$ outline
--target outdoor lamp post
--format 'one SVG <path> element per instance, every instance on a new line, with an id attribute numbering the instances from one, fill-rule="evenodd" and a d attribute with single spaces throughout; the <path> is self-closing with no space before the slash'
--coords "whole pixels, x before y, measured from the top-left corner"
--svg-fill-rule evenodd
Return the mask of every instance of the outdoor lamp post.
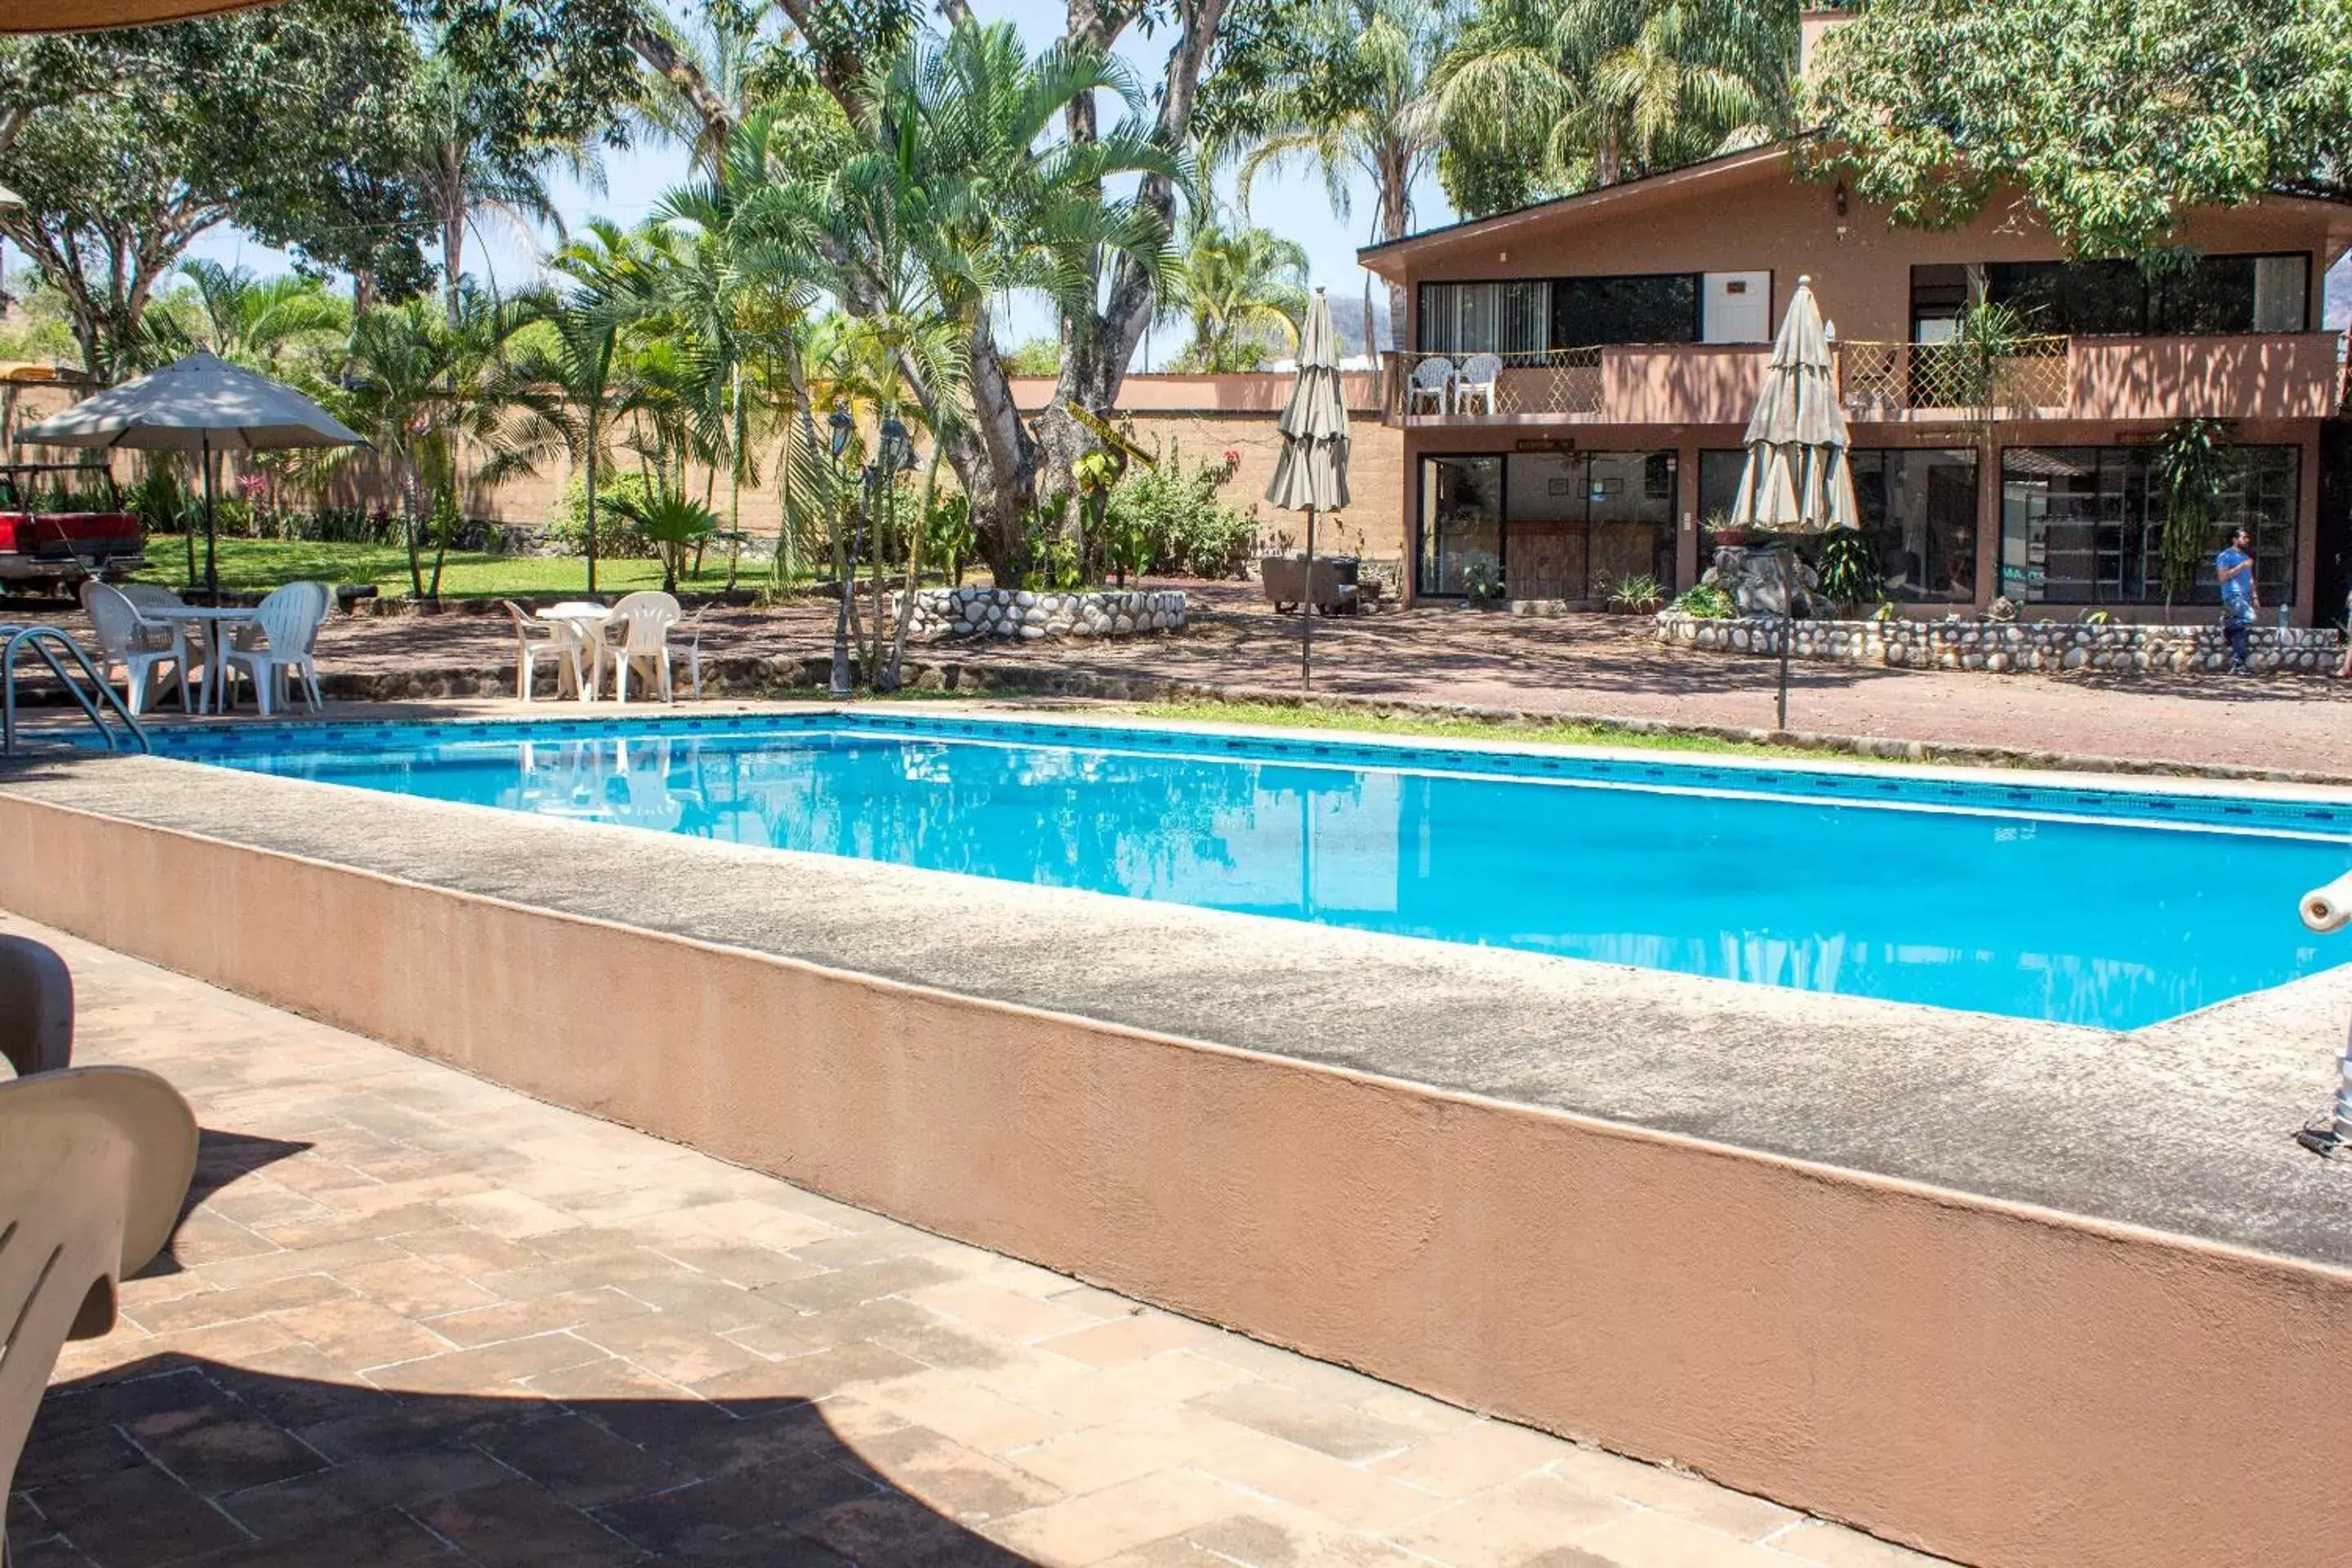
<path id="1" fill-rule="evenodd" d="M 829 696 L 835 700 L 847 700 L 852 695 L 848 641 L 856 557 L 856 538 L 853 532 L 844 543 L 838 595 L 837 617 L 829 683 Z M 837 405 L 828 417 L 836 541 L 843 540 L 841 463 L 854 431 L 854 419 L 845 409 Z"/>
<path id="2" fill-rule="evenodd" d="M 914 466 L 912 443 L 907 427 L 893 413 L 885 416 L 879 425 L 877 459 L 873 471 L 879 491 L 880 516 L 877 527 L 876 656 L 876 682 L 880 683 L 881 643 L 883 542 L 896 524 L 896 496 L 898 474 Z"/>

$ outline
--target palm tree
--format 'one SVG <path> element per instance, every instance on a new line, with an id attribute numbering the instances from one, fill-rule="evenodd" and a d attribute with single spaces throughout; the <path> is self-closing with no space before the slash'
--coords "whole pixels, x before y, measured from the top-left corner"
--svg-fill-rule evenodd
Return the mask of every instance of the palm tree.
<path id="1" fill-rule="evenodd" d="M 644 25 L 633 33 L 633 43 L 648 68 L 635 117 L 658 138 L 688 149 L 698 172 L 714 180 L 722 178 L 730 140 L 750 117 L 753 72 L 772 41 L 763 36 L 766 13 L 725 0 L 709 0 L 687 23 L 675 22 L 656 6 L 646 6 Z"/>
<path id="2" fill-rule="evenodd" d="M 1265 230 L 1248 226 L 1225 227 L 1209 218 L 1197 221 L 1190 228 L 1167 299 L 1166 314 L 1189 318 L 1193 337 L 1178 363 L 1183 368 L 1214 373 L 1255 371 L 1264 363 L 1269 345 L 1297 346 L 1307 305 L 1307 259 L 1303 247 Z"/>
<path id="3" fill-rule="evenodd" d="M 436 51 L 424 59 L 418 97 L 422 120 L 412 174 L 438 231 L 447 318 L 454 327 L 459 320 L 461 283 L 467 232 L 488 218 L 526 236 L 543 224 L 563 236 L 562 220 L 549 188 L 549 176 L 560 168 L 595 188 L 601 188 L 601 169 L 593 152 L 583 146 L 524 141 L 510 134 L 499 120 L 508 99 L 447 54 Z"/>
<path id="4" fill-rule="evenodd" d="M 1414 185 L 1431 168 L 1439 148 L 1439 126 L 1431 85 L 1444 48 L 1448 18 L 1445 5 L 1423 0 L 1310 0 L 1297 44 L 1307 67 L 1277 83 L 1259 110 L 1257 132 L 1240 147 L 1239 197 L 1245 215 L 1255 177 L 1264 170 L 1307 161 L 1322 174 L 1333 211 L 1344 220 L 1350 215 L 1349 182 L 1360 173 L 1370 178 L 1376 196 L 1370 238 L 1379 244 L 1402 237 L 1412 226 Z M 1402 332 L 1406 304 L 1402 283 L 1391 286 L 1389 310 L 1391 332 Z M 1367 298 L 1366 353 L 1375 351 Z"/>
<path id="5" fill-rule="evenodd" d="M 1437 101 L 1449 150 L 1528 169 L 1536 184 L 1565 191 L 1603 185 L 1768 140 L 1786 129 L 1791 106 L 1797 40 L 1794 8 L 1767 0 L 1481 0 L 1438 72 Z"/>
<path id="6" fill-rule="evenodd" d="M 289 274 L 261 280 L 247 268 L 226 267 L 208 258 L 184 262 L 179 271 L 193 283 L 196 307 L 195 335 L 217 356 L 267 371 L 276 371 L 285 352 L 298 346 L 320 346 L 343 339 L 352 329 L 352 314 L 348 301 L 329 293 L 319 281 Z"/>
<path id="7" fill-rule="evenodd" d="M 1166 227 L 1151 207 L 1103 195 L 1107 184 L 1130 173 L 1191 180 L 1184 160 L 1153 136 L 1141 118 L 1142 94 L 1130 70 L 1105 53 L 1061 43 L 1029 59 L 1012 26 L 959 19 L 946 36 L 921 35 L 870 74 L 860 91 L 859 145 L 796 221 L 817 226 L 816 250 L 831 262 L 833 290 L 847 310 L 883 331 L 920 414 L 944 441 L 992 564 L 1010 582 L 1026 553 L 1027 518 L 1045 450 L 1014 405 L 993 337 L 991 303 L 1014 290 L 1045 294 L 1074 322 L 1096 318 L 1101 267 L 1110 258 L 1133 263 L 1163 287 L 1174 264 Z M 1103 90 L 1118 94 L 1134 111 L 1129 121 L 1089 141 L 1047 140 L 1074 103 Z M 1086 443 L 1073 435 L 1057 457 L 1066 465 Z M 969 417 L 959 391 L 969 381 Z"/>
<path id="8" fill-rule="evenodd" d="M 495 427 L 495 414 L 488 383 L 510 321 L 507 314 L 468 290 L 455 325 L 424 298 L 371 310 L 352 323 L 341 385 L 328 395 L 349 424 L 367 435 L 378 457 L 393 465 L 399 484 L 413 594 L 419 598 L 436 596 L 450 534 L 446 526 L 436 530 L 436 554 L 429 584 L 422 566 L 421 549 L 426 519 L 453 520 L 458 515 L 458 461 L 464 437 L 488 437 Z"/>
<path id="9" fill-rule="evenodd" d="M 598 486 L 614 441 L 613 396 L 624 366 L 627 335 L 658 303 L 662 232 L 656 224 L 628 232 L 604 219 L 587 224 L 587 235 L 555 252 L 549 264 L 567 280 L 560 288 L 534 292 L 518 302 L 521 328 L 509 339 L 508 357 L 490 377 L 490 396 L 504 413 L 497 432 L 498 453 L 483 471 L 486 480 L 535 469 L 538 461 L 560 452 L 583 478 L 587 593 L 596 592 Z"/>

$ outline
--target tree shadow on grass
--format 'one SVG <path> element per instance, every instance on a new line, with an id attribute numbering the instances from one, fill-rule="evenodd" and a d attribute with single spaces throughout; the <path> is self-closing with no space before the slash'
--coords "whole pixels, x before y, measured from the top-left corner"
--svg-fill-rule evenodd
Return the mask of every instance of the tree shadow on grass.
<path id="1" fill-rule="evenodd" d="M 16 1476 L 9 1521 L 15 1568 L 194 1564 L 219 1568 L 336 1564 L 656 1563 L 688 1568 L 913 1568 L 917 1564 L 1011 1568 L 1029 1562 L 895 1487 L 882 1468 L 940 1440 L 910 1428 L 847 1442 L 817 1402 L 787 1394 L 735 1400 L 510 1397 L 400 1392 L 164 1353 L 51 1388 Z M 1002 1516 L 1039 1500 L 990 1471 L 943 1468 L 929 1459 L 923 1474 L 965 1519 Z M 777 1363 L 772 1383 L 791 1387 L 790 1363 Z"/>

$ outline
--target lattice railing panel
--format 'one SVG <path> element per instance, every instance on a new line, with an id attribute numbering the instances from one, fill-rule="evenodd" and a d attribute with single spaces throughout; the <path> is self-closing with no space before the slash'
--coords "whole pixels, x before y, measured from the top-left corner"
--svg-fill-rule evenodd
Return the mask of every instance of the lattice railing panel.
<path id="1" fill-rule="evenodd" d="M 1595 415 L 1601 411 L 1601 349 L 1586 348 L 1485 355 L 1397 354 L 1393 405 L 1408 417 L 1520 416 L 1547 414 Z"/>
<path id="2" fill-rule="evenodd" d="M 2063 406 L 2069 399 L 2068 339 L 2055 336 L 2018 339 L 2008 353 L 1989 359 L 1967 342 L 1921 343 L 1849 341 L 1839 344 L 1843 401 L 1849 413 L 1867 417 L 1874 412 L 1890 415 L 1918 410 L 2020 410 Z"/>

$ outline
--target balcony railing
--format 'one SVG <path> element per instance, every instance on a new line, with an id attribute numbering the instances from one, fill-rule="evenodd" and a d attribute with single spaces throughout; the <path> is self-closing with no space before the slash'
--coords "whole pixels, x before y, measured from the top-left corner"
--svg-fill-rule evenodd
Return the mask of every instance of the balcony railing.
<path id="1" fill-rule="evenodd" d="M 2338 407 L 2338 339 L 2333 332 L 2088 340 L 2043 335 L 2013 340 L 1990 356 L 1977 345 L 1844 340 L 1836 345 L 1842 406 L 1856 423 L 2052 418 L 2103 422 L 2168 420 L 2191 414 L 2238 418 L 2325 418 Z M 1483 355 L 1398 354 L 1387 389 L 1389 415 L 1407 425 L 1567 423 L 1722 425 L 1745 423 L 1762 384 L 1769 351 L 1762 345 L 1619 345 Z"/>
<path id="2" fill-rule="evenodd" d="M 1485 416 L 1508 418 L 1544 415 L 1598 415 L 1602 409 L 1601 348 L 1589 348 L 1472 354 L 1398 353 L 1391 409 L 1412 418 Z"/>
<path id="3" fill-rule="evenodd" d="M 1979 345 L 1960 342 L 1928 343 L 1849 341 L 1837 344 L 1842 402 L 1849 416 L 1867 421 L 1896 418 L 1916 411 L 2020 411 L 2064 407 L 2070 400 L 2070 340 L 2060 335 L 2015 339 L 1996 353 L 1987 353 Z"/>

